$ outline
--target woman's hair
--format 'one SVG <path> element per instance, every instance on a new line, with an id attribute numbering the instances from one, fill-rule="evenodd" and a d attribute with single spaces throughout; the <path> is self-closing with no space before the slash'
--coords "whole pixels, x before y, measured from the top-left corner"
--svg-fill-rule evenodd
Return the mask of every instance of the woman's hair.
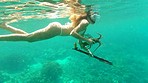
<path id="1" fill-rule="evenodd" d="M 71 9 L 70 10 L 70 15 L 71 13 L 70 19 L 74 24 L 74 26 L 76 26 L 80 23 L 82 19 L 86 19 L 89 23 L 94 24 L 95 23 L 96 15 L 93 11 L 92 9 L 92 5 L 82 5 L 77 1 L 81 1 L 79 0 L 66 0 L 68 1 L 72 1 L 77 3 L 78 4 L 73 3 L 69 3 L 71 4 L 69 5 Z"/>
<path id="2" fill-rule="evenodd" d="M 82 13 L 84 14 L 75 14 L 71 15 L 69 19 L 73 22 L 74 22 L 74 26 L 77 26 L 83 19 L 87 19 L 87 13 Z"/>

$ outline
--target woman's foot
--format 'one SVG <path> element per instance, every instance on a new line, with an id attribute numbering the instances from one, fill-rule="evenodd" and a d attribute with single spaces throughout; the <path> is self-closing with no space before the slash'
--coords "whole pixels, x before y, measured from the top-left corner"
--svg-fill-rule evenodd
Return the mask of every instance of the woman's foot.
<path id="1" fill-rule="evenodd" d="M 6 27 L 6 23 L 0 23 L 0 28 L 5 28 Z"/>

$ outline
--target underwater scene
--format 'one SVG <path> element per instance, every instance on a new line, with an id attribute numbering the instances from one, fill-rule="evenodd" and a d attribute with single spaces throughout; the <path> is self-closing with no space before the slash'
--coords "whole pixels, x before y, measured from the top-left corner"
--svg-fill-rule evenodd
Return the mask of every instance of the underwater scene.
<path id="1" fill-rule="evenodd" d="M 78 41 L 77 39 L 71 36 L 57 36 L 53 38 L 41 41 L 34 42 L 16 41 L 0 41 L 0 83 L 148 83 L 148 20 L 148 0 L 80 0 L 81 4 L 89 6 L 91 5 L 93 6 L 93 10 L 99 12 L 99 17 L 97 17 L 95 24 L 89 25 L 87 29 L 86 34 L 90 34 L 94 38 L 98 37 L 98 33 L 102 35 L 99 41 L 101 45 L 98 49 L 98 44 L 94 44 L 90 49 L 96 57 L 101 57 L 101 60 L 89 56 L 85 53 L 74 50 L 74 43 Z M 59 6 L 55 7 L 46 5 L 49 3 L 55 4 L 63 2 L 61 0 L 0 0 L 0 23 L 7 21 L 12 21 L 9 25 L 23 30 L 29 33 L 45 27 L 50 23 L 55 22 L 59 22 L 63 24 L 70 22 L 68 18 L 69 14 L 68 8 L 64 6 Z M 0 36 L 13 33 L 5 29 L 0 26 Z M 113 64 L 107 64 L 107 62 L 102 60 L 106 60 Z M 16 18 L 18 20 L 12 20 Z"/>

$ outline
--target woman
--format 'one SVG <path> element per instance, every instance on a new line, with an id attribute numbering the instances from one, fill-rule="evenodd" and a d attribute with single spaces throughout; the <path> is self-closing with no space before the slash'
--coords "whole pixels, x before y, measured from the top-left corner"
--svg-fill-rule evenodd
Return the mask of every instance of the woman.
<path id="1" fill-rule="evenodd" d="M 0 41 L 25 41 L 32 42 L 39 41 L 51 38 L 57 36 L 70 36 L 70 35 L 80 40 L 81 41 L 85 41 L 89 44 L 92 44 L 93 42 L 93 40 L 86 38 L 83 37 L 83 35 L 85 32 L 87 28 L 87 27 L 90 23 L 93 24 L 95 23 L 95 14 L 93 14 L 90 10 L 89 12 L 82 14 L 75 14 L 71 15 L 69 19 L 70 19 L 71 23 L 70 23 L 66 25 L 62 25 L 58 22 L 55 22 L 51 23 L 46 27 L 42 29 L 40 29 L 31 33 L 28 33 L 20 29 L 18 29 L 7 24 L 7 23 L 2 25 L 1 23 L 0 27 L 8 30 L 14 33 L 16 34 L 0 35 Z"/>

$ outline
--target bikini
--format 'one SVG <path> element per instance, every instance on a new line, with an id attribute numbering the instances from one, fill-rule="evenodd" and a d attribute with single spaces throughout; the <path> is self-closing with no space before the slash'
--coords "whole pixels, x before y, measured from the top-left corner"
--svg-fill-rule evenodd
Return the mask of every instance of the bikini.
<path id="1" fill-rule="evenodd" d="M 68 30 L 70 22 L 69 24 L 69 22 L 67 23 L 61 27 L 60 34 L 61 36 L 63 33 L 63 29 L 66 29 L 67 28 Z"/>

